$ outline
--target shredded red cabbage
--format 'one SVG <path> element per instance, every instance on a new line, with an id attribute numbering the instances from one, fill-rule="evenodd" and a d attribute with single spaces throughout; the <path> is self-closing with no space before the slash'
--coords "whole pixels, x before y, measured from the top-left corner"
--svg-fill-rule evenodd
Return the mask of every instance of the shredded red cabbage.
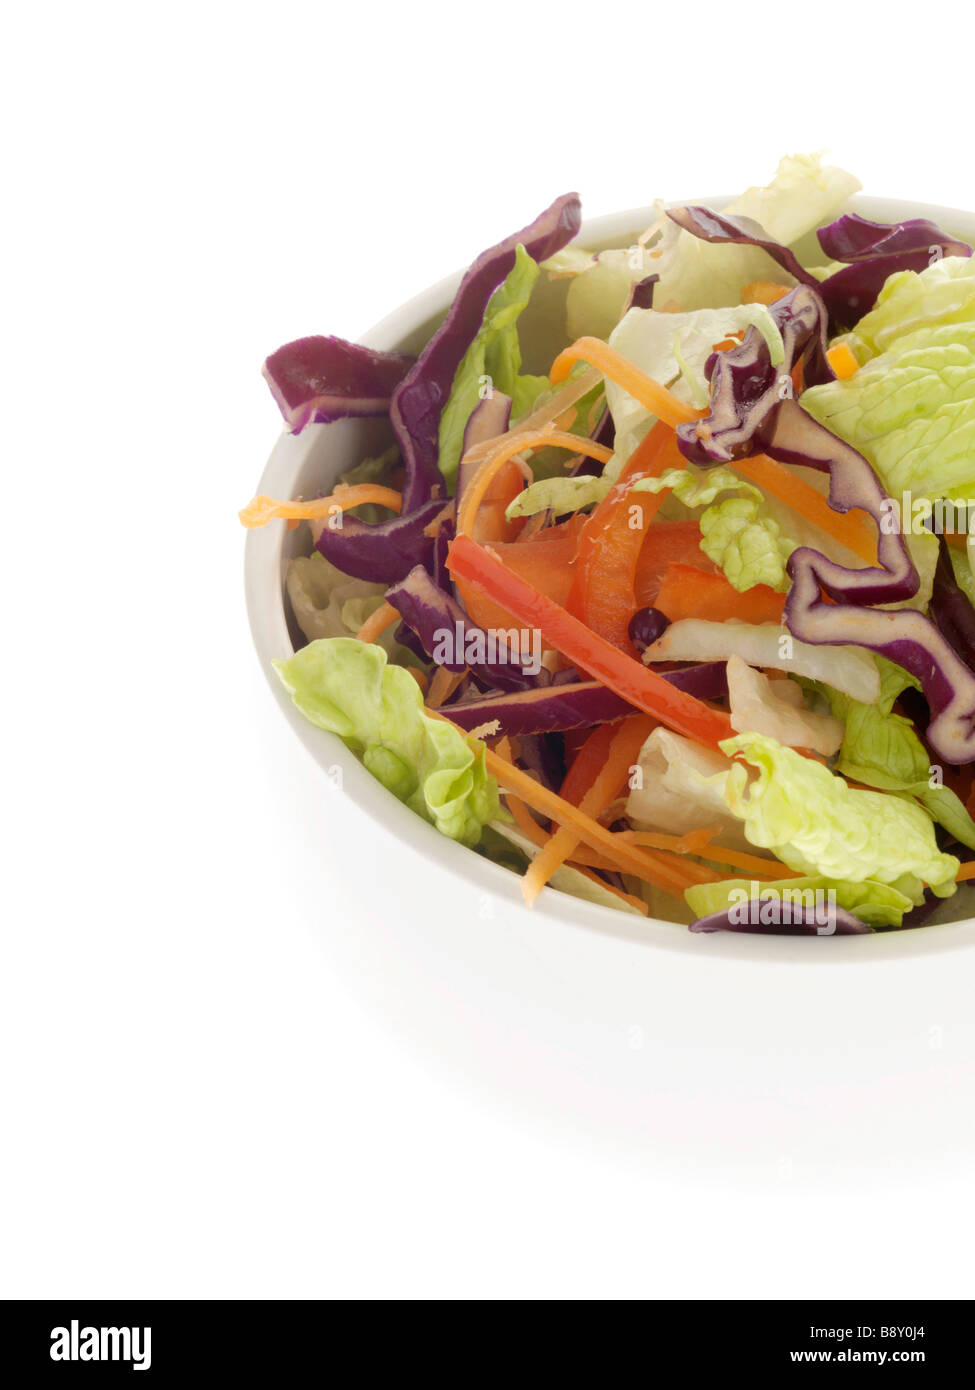
<path id="1" fill-rule="evenodd" d="M 340 526 L 325 525 L 316 542 L 316 548 L 329 561 L 345 573 L 355 578 L 390 583 L 400 580 L 418 563 L 429 567 L 433 564 L 434 540 L 424 534 L 445 507 L 442 499 L 430 499 L 409 514 L 398 516 L 374 526 L 344 513 Z"/>
<path id="2" fill-rule="evenodd" d="M 951 237 L 928 219 L 910 219 L 891 225 L 875 223 L 849 212 L 816 233 L 822 248 L 830 259 L 850 263 L 821 282 L 821 291 L 829 313 L 838 324 L 851 328 L 872 308 L 888 276 L 899 271 L 922 271 L 943 255 L 970 257 L 973 249 L 966 243 Z"/>
<path id="3" fill-rule="evenodd" d="M 821 351 L 826 313 L 817 291 L 802 285 L 771 307 L 785 342 L 786 360 L 780 368 L 773 367 L 765 340 L 753 327 L 738 348 L 711 355 L 706 368 L 711 387 L 711 413 L 703 420 L 678 427 L 679 448 L 693 462 L 706 467 L 763 452 L 782 462 L 803 465 L 830 472 L 829 504 L 841 513 L 859 506 L 878 523 L 878 565 L 851 571 L 809 546 L 796 548 L 787 562 L 792 583 L 785 606 L 785 625 L 801 641 L 830 645 L 859 644 L 900 664 L 920 681 L 932 715 L 926 735 L 937 754 L 951 764 L 975 761 L 975 676 L 930 619 L 916 610 L 878 611 L 868 605 L 905 601 L 917 592 L 919 579 L 902 536 L 889 528 L 889 500 L 867 459 L 807 414 L 793 396 L 788 372 L 805 353 L 807 377 Z"/>
<path id="4" fill-rule="evenodd" d="M 381 416 L 388 412 L 393 393 L 415 362 L 415 358 L 402 354 L 376 351 L 336 337 L 311 336 L 288 343 L 270 355 L 264 363 L 263 372 L 289 430 L 297 434 L 310 422 L 326 423 L 349 416 Z"/>
<path id="5" fill-rule="evenodd" d="M 894 224 L 878 224 L 849 212 L 816 232 L 823 251 L 831 259 L 850 263 L 821 281 L 804 269 L 792 251 L 768 236 L 759 223 L 749 218 L 721 214 L 700 205 L 669 210 L 668 216 L 687 232 L 711 243 L 724 243 L 759 247 L 803 285 L 819 290 L 835 326 L 852 327 L 872 308 L 888 276 L 902 270 L 923 271 L 934 259 L 948 255 L 971 256 L 972 247 L 954 238 L 926 219 L 910 219 Z"/>
<path id="6" fill-rule="evenodd" d="M 438 466 L 440 417 L 462 357 L 480 328 L 488 301 L 515 265 L 516 248 L 520 243 L 535 261 L 545 260 L 566 245 L 577 234 L 581 221 L 581 202 L 576 192 L 558 198 L 528 226 L 481 254 L 466 272 L 444 322 L 427 343 L 419 358 L 393 394 L 390 415 L 405 463 L 404 511 L 408 512 L 432 495 L 443 495 L 443 479 Z"/>
<path id="7" fill-rule="evenodd" d="M 787 935 L 827 935 L 870 934 L 873 929 L 847 910 L 834 905 L 831 910 L 829 923 L 820 923 L 815 909 L 783 900 L 776 908 L 781 921 L 776 924 L 764 924 L 752 922 L 741 923 L 731 919 L 732 908 L 722 910 L 696 920 L 690 926 L 691 932 L 708 933 L 724 931 L 752 934 Z M 830 931 L 823 930 L 825 926 L 832 927 Z"/>
<path id="8" fill-rule="evenodd" d="M 485 632 L 473 624 L 459 603 L 434 581 L 427 569 L 420 564 L 411 570 L 401 582 L 386 591 L 386 601 L 397 610 L 418 638 L 428 656 L 452 672 L 458 673 L 469 667 L 474 675 L 494 688 L 511 691 L 550 685 L 551 674 L 543 665 L 532 671 L 530 662 L 519 661 L 517 652 L 506 648 L 500 661 L 490 660 L 492 647 Z M 476 653 L 483 653 L 487 659 L 478 660 Z M 496 637 L 494 651 L 500 650 Z"/>

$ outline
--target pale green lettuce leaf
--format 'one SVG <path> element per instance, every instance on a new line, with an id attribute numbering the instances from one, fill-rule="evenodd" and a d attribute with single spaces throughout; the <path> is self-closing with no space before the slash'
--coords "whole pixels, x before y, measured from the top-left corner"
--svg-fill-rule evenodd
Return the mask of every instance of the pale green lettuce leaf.
<path id="1" fill-rule="evenodd" d="M 707 884 L 695 885 L 685 891 L 685 899 L 698 918 L 726 910 L 740 899 L 742 889 L 751 897 L 791 902 L 798 906 L 814 904 L 816 892 L 835 893 L 836 906 L 851 912 L 868 925 L 876 927 L 900 927 L 904 914 L 914 906 L 912 899 L 891 885 L 871 880 L 852 882 L 817 875 L 764 882 L 735 878 Z"/>
<path id="2" fill-rule="evenodd" d="M 310 556 L 294 558 L 289 565 L 286 577 L 286 587 L 293 614 L 303 634 L 309 640 L 354 635 L 373 612 L 382 605 L 387 585 L 353 578 L 334 566 L 315 550 Z M 391 661 L 401 665 L 422 665 L 420 658 L 395 640 L 396 625 L 385 630 L 377 640 Z"/>
<path id="3" fill-rule="evenodd" d="M 611 486 L 610 482 L 599 476 L 583 475 L 572 477 L 555 477 L 535 482 L 518 494 L 505 509 L 508 520 L 528 516 L 551 509 L 558 515 L 570 513 L 599 502 L 606 496 Z"/>
<path id="4" fill-rule="evenodd" d="M 851 377 L 811 387 L 801 397 L 802 406 L 825 426 L 862 452 L 876 469 L 888 491 L 897 499 L 909 491 L 915 500 L 943 497 L 968 499 L 975 489 L 975 316 L 970 322 L 932 325 L 896 338 L 886 352 L 869 360 Z"/>
<path id="5" fill-rule="evenodd" d="M 493 294 L 485 312 L 481 328 L 469 346 L 456 371 L 449 397 L 441 415 L 439 430 L 439 467 L 451 488 L 455 482 L 462 449 L 464 432 L 469 418 L 481 399 L 488 379 L 492 388 L 512 397 L 521 414 L 549 383 L 543 378 L 520 378 L 521 354 L 516 321 L 527 305 L 539 273 L 539 266 L 520 245 L 516 249 L 515 264 L 505 281 Z"/>
<path id="6" fill-rule="evenodd" d="M 721 792 L 731 812 L 742 820 L 747 838 L 754 845 L 773 851 L 784 863 L 802 873 L 857 883 L 870 878 L 894 886 L 918 902 L 927 883 L 939 897 L 953 894 L 959 860 L 938 850 L 930 816 L 913 801 L 879 792 L 852 788 L 822 764 L 758 734 L 748 733 L 723 741 L 720 748 L 728 755 L 740 754 L 751 768 L 737 760 L 723 778 Z"/>
<path id="7" fill-rule="evenodd" d="M 887 351 L 896 340 L 921 329 L 942 325 L 969 323 L 975 320 L 975 257 L 941 257 L 921 272 L 901 271 L 888 277 L 873 307 L 844 339 L 861 363 Z"/>
<path id="8" fill-rule="evenodd" d="M 794 279 L 760 249 L 746 246 L 710 244 L 681 229 L 666 216 L 664 202 L 654 203 L 656 219 L 645 238 L 646 243 L 600 252 L 594 257 L 578 252 L 559 255 L 546 264 L 555 276 L 574 276 L 567 298 L 567 327 L 571 338 L 589 334 L 605 338 L 620 319 L 632 285 L 654 272 L 659 276 L 654 302 L 660 310 L 671 305 L 681 312 L 738 305 L 745 285 L 768 278 L 791 287 Z M 843 170 L 823 165 L 818 155 L 785 156 L 768 186 L 750 188 L 724 210 L 727 214 L 751 217 L 760 223 L 772 239 L 789 246 L 834 216 L 861 184 Z"/>
<path id="9" fill-rule="evenodd" d="M 802 682 L 808 688 L 816 690 L 827 700 L 834 715 L 844 721 L 845 732 L 836 765 L 838 771 L 858 782 L 920 802 L 930 816 L 960 842 L 975 849 L 975 822 L 957 795 L 938 781 L 928 755 L 910 720 L 893 712 L 892 706 L 898 695 L 909 686 L 918 687 L 918 682 L 895 663 L 876 657 L 881 676 L 881 697 L 874 705 L 860 702 L 825 684 Z"/>
<path id="10" fill-rule="evenodd" d="M 298 710 L 315 725 L 338 735 L 360 757 L 368 770 L 393 794 L 450 838 L 473 846 L 480 838 L 483 825 L 499 816 L 498 784 L 486 773 L 483 744 L 465 738 L 452 724 L 425 715 L 419 685 L 405 669 L 387 664 L 386 654 L 379 646 L 339 637 L 314 641 L 288 659 L 272 663 Z"/>
<path id="11" fill-rule="evenodd" d="M 645 478 L 634 484 L 634 491 L 658 492 L 668 489 L 688 507 L 706 506 L 700 520 L 702 551 L 723 570 L 730 583 L 741 592 L 760 583 L 784 592 L 790 583 L 784 566 L 796 543 L 782 533 L 778 521 L 768 513 L 762 491 L 743 480 L 731 470 L 721 467 L 700 472 L 689 466 L 684 469 L 670 469 L 657 478 Z M 738 495 L 719 502 L 714 501 L 721 493 L 730 491 Z"/>

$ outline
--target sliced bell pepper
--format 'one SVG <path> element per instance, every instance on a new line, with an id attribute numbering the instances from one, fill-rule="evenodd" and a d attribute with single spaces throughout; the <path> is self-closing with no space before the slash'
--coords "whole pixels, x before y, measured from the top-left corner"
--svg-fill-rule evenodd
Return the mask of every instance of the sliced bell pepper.
<path id="1" fill-rule="evenodd" d="M 565 606 L 588 627 L 631 657 L 638 656 L 628 634 L 628 624 L 635 610 L 641 606 L 636 596 L 636 576 L 644 539 L 666 493 L 632 493 L 633 484 L 646 476 L 659 476 L 669 468 L 684 466 L 684 459 L 677 448 L 675 432 L 666 425 L 658 421 L 630 457 L 615 485 L 589 516 L 582 531 L 575 561 L 572 583 Z"/>
<path id="2" fill-rule="evenodd" d="M 585 517 L 579 515 L 558 526 L 547 528 L 529 540 L 492 544 L 492 549 L 509 569 L 561 605 L 565 604 L 572 581 L 572 563 Z M 510 614 L 461 580 L 455 579 L 458 591 L 473 622 L 482 628 L 506 629 L 518 625 Z"/>
<path id="3" fill-rule="evenodd" d="M 582 671 L 589 673 L 634 706 L 673 729 L 712 748 L 733 734 L 729 716 L 681 690 L 613 645 L 549 597 L 538 591 L 504 564 L 491 549 L 481 547 L 464 533 L 454 539 L 448 553 L 447 566 L 453 576 L 512 615 L 519 627 L 538 630 L 544 640 Z"/>
<path id="4" fill-rule="evenodd" d="M 671 564 L 679 564 L 699 569 L 707 573 L 717 573 L 717 567 L 700 548 L 701 534 L 699 522 L 695 519 L 673 522 L 657 521 L 646 536 L 638 561 L 635 586 L 636 606 L 656 605 L 656 599 L 663 578 Z"/>
<path id="5" fill-rule="evenodd" d="M 782 619 L 785 595 L 765 585 L 756 585 L 743 592 L 736 590 L 721 572 L 708 573 L 686 564 L 679 563 L 668 566 L 652 604 L 674 622 L 689 618 L 700 618 L 716 621 L 736 620 L 751 623 L 779 623 Z"/>

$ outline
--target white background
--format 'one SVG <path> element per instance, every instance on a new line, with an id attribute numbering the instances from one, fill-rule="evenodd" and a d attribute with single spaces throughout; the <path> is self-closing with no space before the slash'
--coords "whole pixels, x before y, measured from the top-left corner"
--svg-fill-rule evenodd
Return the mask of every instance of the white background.
<path id="1" fill-rule="evenodd" d="M 876 193 L 972 207 L 970 16 L 944 5 L 908 23 L 874 4 L 815 14 L 780 5 L 497 4 L 485 5 L 22 5 L 6 16 L 0 85 L 4 122 L 3 456 L 5 639 L 3 950 L 0 962 L 0 1292 L 9 1296 L 971 1296 L 973 1279 L 971 951 L 867 968 L 781 967 L 643 953 L 507 908 L 486 919 L 463 882 L 438 877 L 332 791 L 280 717 L 253 656 L 244 614 L 237 509 L 251 494 L 279 425 L 259 364 L 281 341 L 317 330 L 351 337 L 575 186 L 589 216 L 665 198 L 729 192 L 769 177 L 781 153 L 826 148 Z"/>

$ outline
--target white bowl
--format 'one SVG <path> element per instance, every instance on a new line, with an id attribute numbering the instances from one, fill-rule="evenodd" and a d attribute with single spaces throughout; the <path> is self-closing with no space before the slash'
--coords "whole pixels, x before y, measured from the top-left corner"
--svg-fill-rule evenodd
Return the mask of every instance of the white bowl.
<path id="1" fill-rule="evenodd" d="M 298 712 L 270 667 L 271 659 L 290 656 L 300 635 L 289 612 L 283 584 L 289 560 L 308 549 L 307 527 L 289 531 L 280 521 L 246 535 L 245 586 L 250 624 L 260 663 L 286 719 L 323 770 L 342 769 L 342 786 L 350 800 L 439 867 L 469 881 L 473 890 L 497 896 L 515 908 L 522 904 L 518 877 L 445 837 L 404 806 L 363 768 L 337 737 L 314 727 Z M 810 962 L 827 958 L 866 961 L 951 949 L 975 943 L 975 919 L 953 915 L 964 911 L 969 889 L 939 911 L 939 924 L 898 932 L 829 938 L 735 934 L 698 935 L 675 923 L 615 912 L 546 888 L 532 910 L 622 938 L 700 955 Z M 344 420 L 328 425 L 310 425 L 298 436 L 283 432 L 273 450 L 255 492 L 283 498 L 329 491 L 335 478 L 365 456 L 379 452 L 390 437 L 386 421 Z M 457 271 L 399 308 L 362 336 L 361 342 L 377 349 L 418 351 L 449 305 L 464 271 Z M 881 223 L 917 216 L 927 216 L 949 231 L 975 243 L 975 214 L 911 202 L 859 196 L 850 201 L 850 208 Z M 626 244 L 653 220 L 654 209 L 643 207 L 584 222 L 577 243 L 592 249 Z M 525 362 L 529 370 L 545 370 L 545 345 L 528 339 Z M 556 314 L 565 282 L 540 283 L 539 290 Z M 719 209 L 730 200 L 725 196 L 697 199 Z"/>

